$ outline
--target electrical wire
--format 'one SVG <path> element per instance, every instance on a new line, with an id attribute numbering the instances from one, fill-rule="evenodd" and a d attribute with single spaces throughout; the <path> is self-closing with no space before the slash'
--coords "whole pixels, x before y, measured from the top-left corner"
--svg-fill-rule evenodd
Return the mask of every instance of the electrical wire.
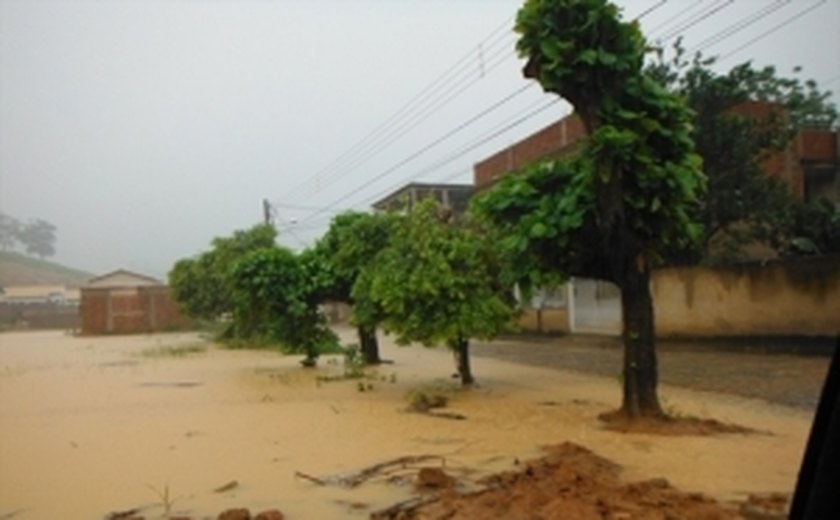
<path id="1" fill-rule="evenodd" d="M 373 157 L 377 155 L 389 146 L 396 142 L 451 102 L 471 87 L 481 79 L 477 79 L 462 86 L 453 92 L 449 91 L 446 92 L 447 96 L 438 102 L 426 112 L 420 114 L 417 118 L 408 120 L 403 125 L 398 128 L 394 129 L 392 134 L 388 136 L 386 140 L 380 143 L 366 155 L 341 166 L 341 168 L 335 172 L 343 174 L 353 171 Z M 513 51 L 511 51 L 487 69 L 488 72 L 492 71 L 507 59 L 513 55 Z"/>
<path id="2" fill-rule="evenodd" d="M 690 19 L 683 24 L 669 31 L 664 35 L 657 39 L 661 42 L 666 42 L 680 35 L 692 27 L 734 4 L 734 0 L 725 0 L 722 2 L 714 2 L 709 8 Z"/>
<path id="3" fill-rule="evenodd" d="M 656 33 L 658 31 L 667 27 L 672 23 L 679 19 L 684 15 L 693 10 L 698 6 L 703 3 L 704 0 L 697 0 L 697 1 L 675 14 L 665 20 L 652 28 L 647 33 L 648 38 L 652 38 Z"/>
<path id="4" fill-rule="evenodd" d="M 660 0 L 659 2 L 653 5 L 636 16 L 633 20 L 637 22 L 666 4 L 668 0 Z"/>
<path id="5" fill-rule="evenodd" d="M 790 2 L 790 0 L 777 0 L 776 2 L 763 7 L 757 11 L 701 41 L 687 51 L 688 55 L 697 52 L 712 47 L 738 33 L 769 15 L 777 11 Z"/>
<path id="6" fill-rule="evenodd" d="M 541 107 L 517 119 L 499 130 L 472 143 L 445 158 L 413 175 L 412 178 L 419 177 L 444 165 L 449 163 L 470 151 L 507 131 L 516 127 L 560 101 L 560 98 L 554 98 Z M 337 199 L 326 209 L 319 210 L 304 218 L 299 222 L 306 222 L 323 212 L 332 210 L 336 205 L 347 200 L 369 186 L 383 178 L 394 171 L 394 168 L 390 168 L 373 177 Z"/>
<path id="7" fill-rule="evenodd" d="M 428 97 L 435 95 L 436 91 L 463 75 L 464 71 L 475 72 L 472 68 L 467 66 L 475 59 L 475 51 L 471 50 L 428 84 L 418 93 L 349 149 L 320 170 L 292 188 L 288 193 L 294 193 L 298 192 L 309 183 L 339 166 L 351 158 L 358 156 L 384 135 L 388 135 L 393 126 L 423 105 Z M 487 44 L 486 50 L 492 48 L 510 34 L 499 32 L 510 25 L 513 18 L 508 18 L 479 43 L 480 48 Z"/>
<path id="8" fill-rule="evenodd" d="M 326 206 L 309 206 L 313 212 L 291 225 L 296 229 L 313 229 L 320 226 L 319 222 L 330 218 L 337 210 L 339 204 L 347 200 L 435 146 L 443 142 L 468 125 L 462 124 L 441 138 L 408 156 L 396 165 L 387 169 L 346 193 Z M 421 178 L 508 131 L 520 125 L 557 102 L 560 98 L 556 98 L 550 102 L 511 123 L 497 129 L 404 179 L 400 183 L 352 205 L 354 208 L 373 200 L 377 200 L 411 180 Z M 686 17 L 688 13 L 695 10 L 704 0 L 700 0 L 657 26 L 652 32 L 670 25 L 680 19 L 684 19 L 678 26 L 669 30 L 661 37 L 659 41 L 666 41 L 677 36 L 731 5 L 733 0 L 715 1 L 702 10 Z M 778 0 L 772 4 L 763 7 L 738 21 L 715 33 L 693 46 L 691 51 L 700 50 L 714 46 L 744 30 L 790 3 L 790 0 Z M 723 60 L 784 27 L 824 4 L 825 0 L 821 1 L 799 12 L 724 55 Z M 411 129 L 412 122 L 423 117 L 423 111 L 414 107 L 419 112 L 412 115 L 399 112 L 377 128 L 388 128 L 388 132 L 393 132 L 395 123 L 401 129 Z M 455 97 L 477 80 L 474 80 L 466 85 L 455 83 L 436 89 L 436 100 L 449 99 L 445 97 L 456 91 Z M 394 141 L 383 145 L 383 141 L 378 142 L 374 148 L 370 148 L 371 139 L 367 139 L 368 149 L 361 152 L 365 154 L 374 154 Z M 663 0 L 648 8 L 637 16 L 636 21 L 665 4 L 668 0 Z M 469 168 L 462 168 L 445 177 L 441 182 L 470 172 Z M 427 96 L 423 102 L 427 110 L 438 105 Z M 473 54 L 469 54 L 455 65 L 463 65 L 464 60 L 469 62 Z M 830 84 L 840 80 L 840 75 L 829 79 L 824 84 Z M 333 163 L 344 166 L 341 162 L 343 155 Z M 486 59 L 483 63 L 487 63 L 498 53 Z M 493 109 L 489 108 L 485 110 L 488 114 Z M 516 95 L 521 91 L 517 91 L 509 95 Z M 502 60 L 508 59 L 509 55 L 505 55 Z M 419 99 L 421 94 L 412 99 Z M 423 91 L 428 93 L 428 87 Z M 404 131 L 399 136 L 406 135 Z M 499 38 L 496 43 L 504 39 Z"/>
<path id="9" fill-rule="evenodd" d="M 744 43 L 726 54 L 718 58 L 718 61 L 722 61 L 728 58 L 779 30 L 789 25 L 794 21 L 802 17 L 820 7 L 826 4 L 826 0 L 820 0 L 820 1 L 799 12 Z"/>

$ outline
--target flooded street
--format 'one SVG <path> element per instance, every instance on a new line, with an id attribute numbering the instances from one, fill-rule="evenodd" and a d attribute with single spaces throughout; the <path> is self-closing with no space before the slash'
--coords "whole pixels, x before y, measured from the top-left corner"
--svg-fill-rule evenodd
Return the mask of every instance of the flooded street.
<path id="1" fill-rule="evenodd" d="M 480 387 L 461 392 L 452 378 L 452 358 L 445 349 L 397 348 L 387 337 L 382 340 L 383 357 L 396 363 L 379 367 L 363 393 L 355 380 L 323 381 L 323 377 L 342 374 L 340 357 L 324 357 L 316 370 L 301 369 L 297 357 L 284 357 L 272 352 L 222 350 L 192 334 L 83 338 L 50 331 L 0 334 L 0 518 L 41 519 L 48 518 L 97 519 L 111 512 L 140 507 L 149 519 L 166 511 L 212 517 L 225 508 L 280 509 L 291 519 L 366 518 L 369 512 L 409 497 L 412 488 L 375 481 L 351 490 L 317 485 L 294 476 L 296 471 L 321 477 L 351 472 L 404 455 L 441 455 L 453 471 L 475 470 L 474 477 L 512 467 L 513 460 L 536 456 L 540 445 L 572 440 L 622 465 L 628 479 L 664 477 L 683 490 L 705 492 L 723 500 L 742 498 L 746 492 L 792 491 L 811 420 L 811 411 L 742 397 L 661 386 L 669 411 L 738 423 L 770 434 L 675 437 L 619 434 L 600 429 L 596 416 L 617 406 L 621 397 L 617 379 L 530 366 L 476 356 L 473 368 Z M 431 387 L 450 393 L 449 411 L 467 417 L 458 421 L 405 412 L 409 391 Z M 233 480 L 238 483 L 231 491 L 213 492 Z"/>

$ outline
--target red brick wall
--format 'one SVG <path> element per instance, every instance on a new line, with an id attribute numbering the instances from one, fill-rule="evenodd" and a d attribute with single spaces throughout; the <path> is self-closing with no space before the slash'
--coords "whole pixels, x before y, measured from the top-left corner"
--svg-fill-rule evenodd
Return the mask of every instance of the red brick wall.
<path id="1" fill-rule="evenodd" d="M 188 327 L 191 322 L 181 314 L 176 303 L 172 300 L 168 287 L 141 287 L 137 288 L 114 289 L 104 288 L 89 288 L 81 290 L 81 334 L 126 334 L 178 329 Z"/>
<path id="2" fill-rule="evenodd" d="M 557 157 L 568 154 L 574 149 L 574 145 L 578 140 L 586 135 L 582 122 L 577 116 L 571 115 L 549 126 L 480 162 L 474 166 L 474 182 L 477 189 L 485 188 L 507 173 L 518 170 L 527 165 L 541 159 L 549 157 Z"/>
<path id="3" fill-rule="evenodd" d="M 838 136 L 836 132 L 825 130 L 811 130 L 807 129 L 799 132 L 796 139 L 796 148 L 798 157 L 803 161 L 812 162 L 827 162 L 836 163 L 838 160 Z"/>
<path id="4" fill-rule="evenodd" d="M 108 295 L 107 291 L 88 289 L 83 289 L 81 293 L 80 311 L 81 317 L 81 330 L 82 334 L 102 334 L 108 332 Z"/>
<path id="5" fill-rule="evenodd" d="M 168 288 L 148 288 L 148 290 L 144 290 L 145 295 L 148 300 L 150 308 L 154 309 L 153 320 L 151 327 L 155 330 L 167 330 L 188 328 L 191 324 L 191 320 L 182 314 L 177 304 L 172 297 Z"/>

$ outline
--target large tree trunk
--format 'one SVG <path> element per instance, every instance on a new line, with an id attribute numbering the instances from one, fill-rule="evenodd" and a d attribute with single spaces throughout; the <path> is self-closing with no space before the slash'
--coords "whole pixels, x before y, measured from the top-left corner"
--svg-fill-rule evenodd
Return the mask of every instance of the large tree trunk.
<path id="1" fill-rule="evenodd" d="M 371 328 L 363 326 L 357 326 L 357 332 L 360 345 L 360 349 L 363 359 L 366 364 L 373 365 L 382 363 L 379 355 L 378 340 L 376 334 L 376 328 Z"/>
<path id="2" fill-rule="evenodd" d="M 664 417 L 657 395 L 658 372 L 655 345 L 653 304 L 650 289 L 650 271 L 641 253 L 625 271 L 621 281 L 621 295 L 623 319 L 624 362 L 623 373 L 623 403 L 619 414 L 629 418 L 649 417 L 654 418 Z"/>
<path id="3" fill-rule="evenodd" d="M 457 371 L 459 375 L 463 386 L 470 386 L 475 382 L 471 372 L 469 353 L 469 339 L 459 336 L 454 345 L 452 345 L 456 364 Z"/>

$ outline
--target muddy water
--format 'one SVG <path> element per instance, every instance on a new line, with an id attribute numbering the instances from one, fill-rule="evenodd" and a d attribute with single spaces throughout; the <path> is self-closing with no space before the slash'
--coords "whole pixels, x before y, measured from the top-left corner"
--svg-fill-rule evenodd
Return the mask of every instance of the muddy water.
<path id="1" fill-rule="evenodd" d="M 349 508 L 351 501 L 376 509 L 409 497 L 410 489 L 378 481 L 352 490 L 316 486 L 294 476 L 295 470 L 316 476 L 343 474 L 402 455 L 441 454 L 452 472 L 473 468 L 479 474 L 510 468 L 514 459 L 536 456 L 539 446 L 571 439 L 623 465 L 628 479 L 666 477 L 679 487 L 731 500 L 747 492 L 790 491 L 794 483 L 811 416 L 808 412 L 741 398 L 662 387 L 668 406 L 678 412 L 729 421 L 773 433 L 768 435 L 671 438 L 618 434 L 601 430 L 595 417 L 619 403 L 617 380 L 524 366 L 484 358 L 473 361 L 480 388 L 467 392 L 453 391 L 450 410 L 467 416 L 463 422 L 404 413 L 408 391 L 431 385 L 452 389 L 450 356 L 443 350 L 394 347 L 385 339 L 382 352 L 397 363 L 382 367 L 371 391 L 359 392 L 355 381 L 318 383 L 317 377 L 341 372 L 337 362 L 326 360 L 317 370 L 301 370 L 295 360 L 267 352 L 221 350 L 190 334 L 77 339 L 54 331 L 0 334 L 0 517 L 17 511 L 20 519 L 66 518 L 96 519 L 112 511 L 141 507 L 149 518 L 164 512 L 162 495 L 168 490 L 172 511 L 210 517 L 226 507 L 279 508 L 290 518 L 365 518 L 370 510 Z M 181 346 L 207 346 L 206 350 L 181 357 L 148 352 Z M 235 479 L 239 486 L 223 494 L 212 491 Z"/>

